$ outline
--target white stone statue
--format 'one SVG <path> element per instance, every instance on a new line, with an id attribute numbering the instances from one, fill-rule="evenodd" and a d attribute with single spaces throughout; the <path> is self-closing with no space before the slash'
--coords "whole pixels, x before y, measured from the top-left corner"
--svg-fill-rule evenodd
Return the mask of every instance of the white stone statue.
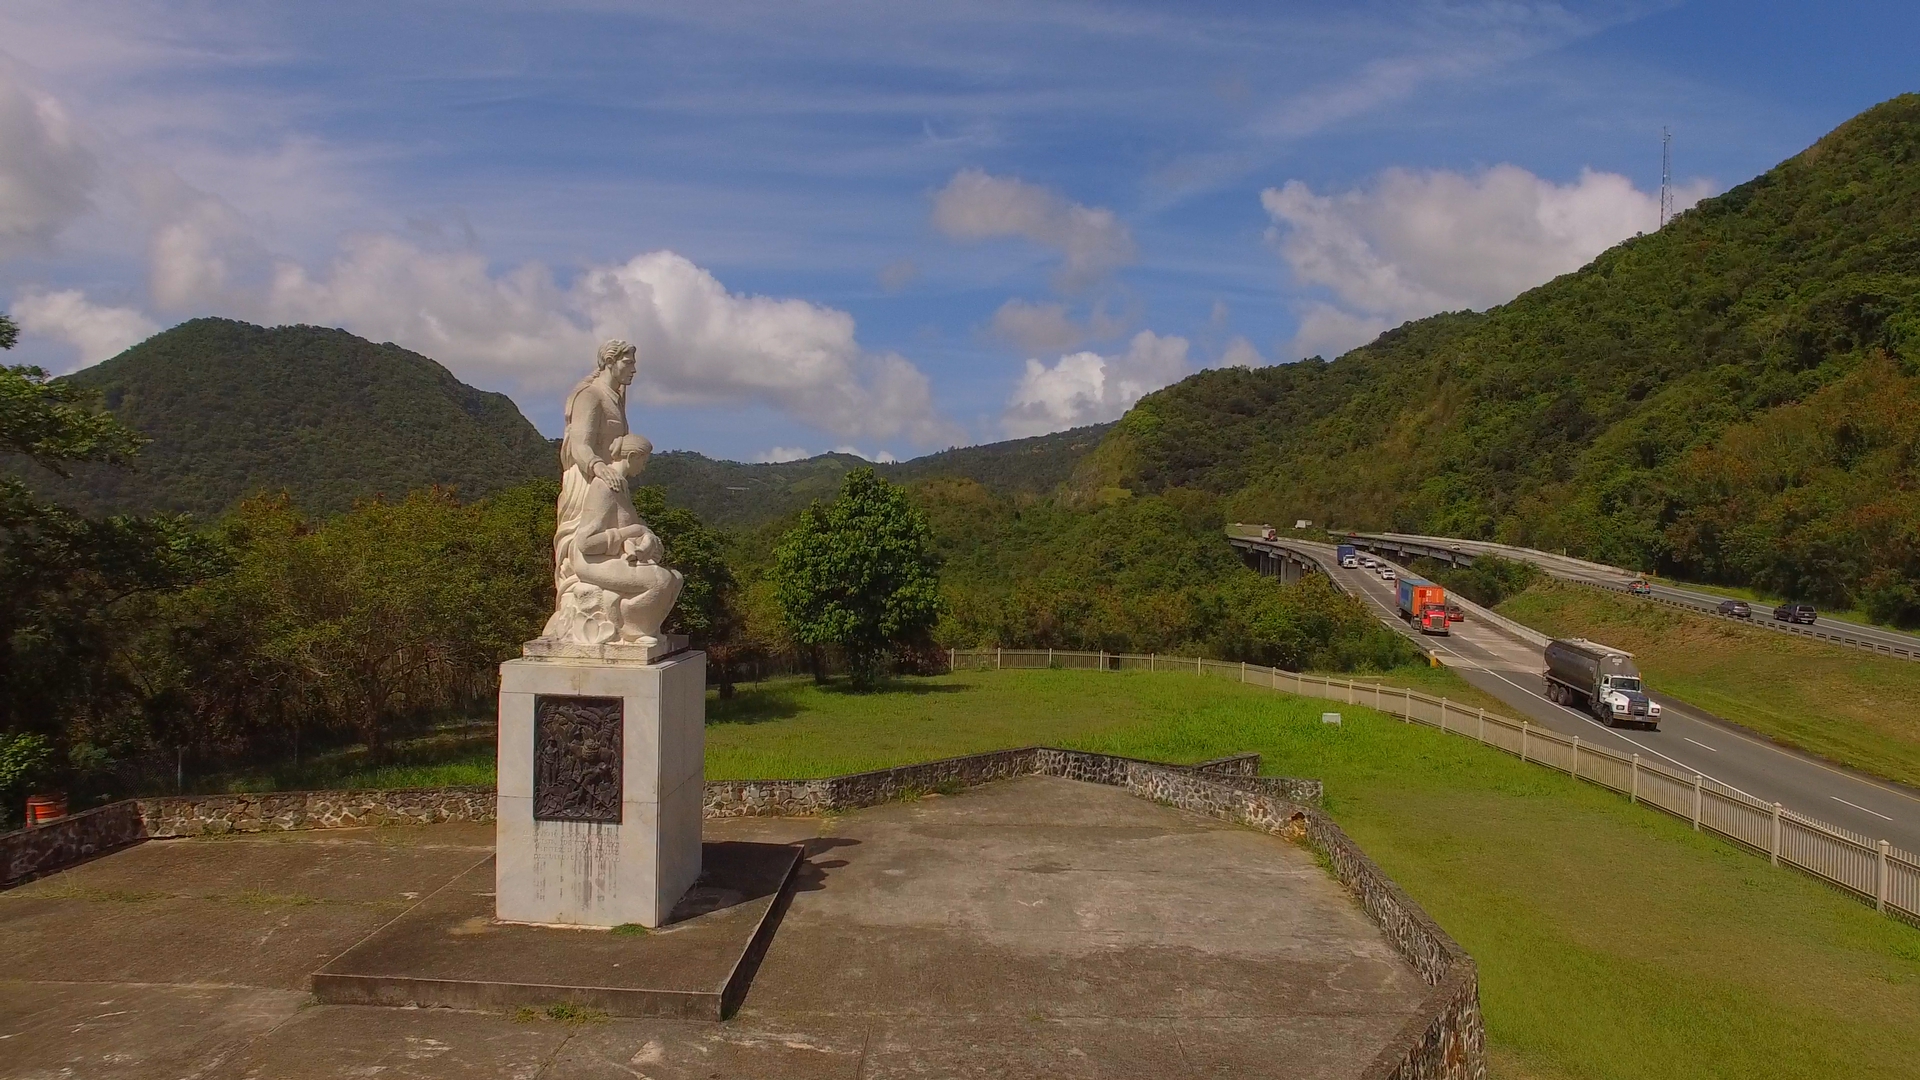
<path id="1" fill-rule="evenodd" d="M 664 546 L 632 508 L 630 481 L 644 469 L 653 448 L 645 438 L 629 432 L 624 397 L 637 369 L 635 346 L 613 339 L 599 349 L 597 370 L 572 390 L 564 406 L 565 432 L 561 448 L 562 478 L 554 543 L 556 607 L 538 643 L 546 647 L 628 645 L 651 648 L 662 643 L 661 627 L 681 590 L 683 575 L 660 564 Z"/>

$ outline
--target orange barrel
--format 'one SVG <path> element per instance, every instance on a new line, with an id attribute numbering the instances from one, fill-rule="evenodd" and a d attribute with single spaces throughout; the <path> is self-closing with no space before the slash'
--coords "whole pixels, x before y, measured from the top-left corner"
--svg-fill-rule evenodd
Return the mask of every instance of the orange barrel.
<path id="1" fill-rule="evenodd" d="M 45 824 L 66 816 L 67 812 L 67 801 L 65 795 L 30 795 L 26 805 L 26 822 L 29 826 Z"/>

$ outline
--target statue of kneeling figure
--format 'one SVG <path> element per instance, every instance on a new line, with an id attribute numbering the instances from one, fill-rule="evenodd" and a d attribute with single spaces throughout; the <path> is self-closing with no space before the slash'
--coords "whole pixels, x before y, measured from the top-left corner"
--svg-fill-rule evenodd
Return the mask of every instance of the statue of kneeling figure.
<path id="1" fill-rule="evenodd" d="M 624 434 L 613 441 L 608 468 L 588 485 L 579 517 L 563 550 L 558 553 L 560 575 L 568 581 L 545 636 L 596 644 L 615 642 L 655 645 L 684 583 L 682 574 L 659 563 L 665 552 L 661 540 L 640 518 L 632 504 L 629 481 L 644 469 L 653 447 L 642 435 Z"/>

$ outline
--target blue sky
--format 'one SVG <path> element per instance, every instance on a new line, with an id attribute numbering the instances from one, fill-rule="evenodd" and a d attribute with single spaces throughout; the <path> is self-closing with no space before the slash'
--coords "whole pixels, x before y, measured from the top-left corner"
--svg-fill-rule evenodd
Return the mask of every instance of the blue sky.
<path id="1" fill-rule="evenodd" d="M 27 331 L 11 359 L 69 371 L 196 314 L 334 325 L 429 354 L 471 383 L 509 393 L 551 434 L 559 396 L 590 364 L 594 342 L 618 335 L 642 347 L 634 420 L 660 445 L 749 460 L 842 448 L 897 456 L 1113 418 L 1141 394 L 1205 366 L 1331 356 L 1408 317 L 1502 301 L 1657 223 L 1660 128 L 1670 126 L 1682 205 L 1761 172 L 1860 110 L 1916 86 L 1920 5 L 1748 3 L 932 4 L 339 3 L 308 5 L 13 0 L 0 11 L 0 300 Z"/>

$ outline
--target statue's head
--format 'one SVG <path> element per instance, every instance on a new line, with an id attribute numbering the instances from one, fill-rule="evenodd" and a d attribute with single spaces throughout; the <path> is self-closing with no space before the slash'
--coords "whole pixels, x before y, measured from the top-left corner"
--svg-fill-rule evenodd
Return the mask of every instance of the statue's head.
<path id="1" fill-rule="evenodd" d="M 633 344 L 619 339 L 610 339 L 601 346 L 597 355 L 598 364 L 597 371 L 612 369 L 614 385 L 624 386 L 630 383 L 634 375 L 637 362 L 637 349 Z"/>
<path id="2" fill-rule="evenodd" d="M 642 435 L 631 433 L 616 438 L 611 447 L 611 456 L 613 461 L 624 465 L 626 475 L 633 476 L 639 473 L 649 461 L 653 448 L 651 442 Z"/>

